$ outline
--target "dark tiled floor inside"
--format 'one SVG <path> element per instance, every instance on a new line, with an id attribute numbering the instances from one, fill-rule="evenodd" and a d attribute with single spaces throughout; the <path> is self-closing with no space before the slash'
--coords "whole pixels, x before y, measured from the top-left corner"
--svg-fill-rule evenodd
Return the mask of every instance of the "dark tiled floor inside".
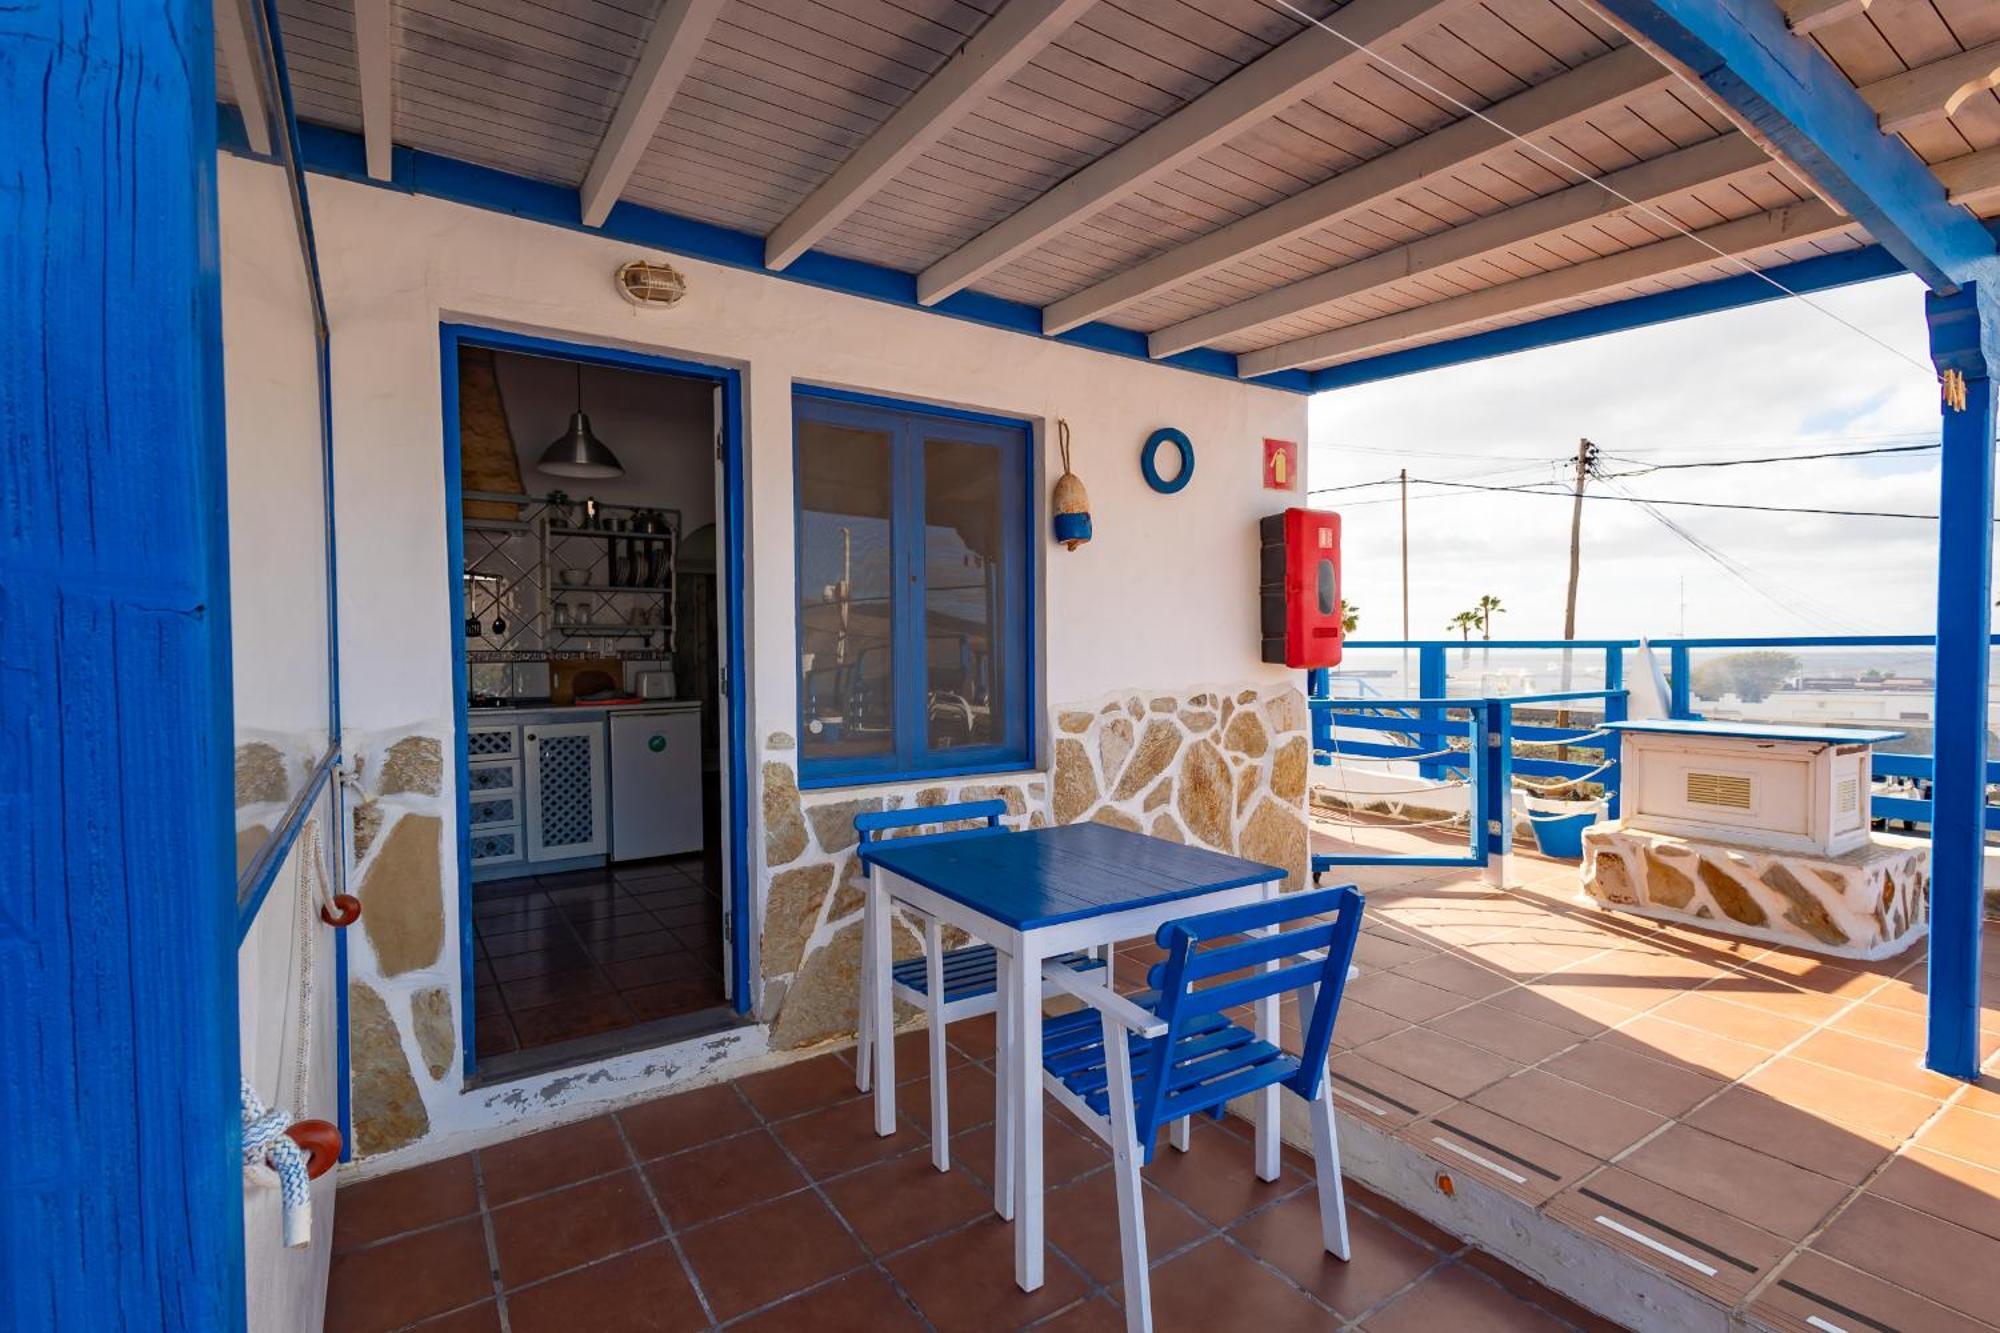
<path id="1" fill-rule="evenodd" d="M 723 1005 L 721 883 L 700 855 L 478 884 L 474 891 L 474 925 L 477 940 L 475 1050 L 481 1060 L 585 1038 L 652 1021 L 675 1017 Z"/>
<path id="2" fill-rule="evenodd" d="M 931 1168 L 925 1135 L 928 1068 L 920 1034 L 904 1038 L 901 1132 L 878 1139 L 846 1055 L 828 1055 L 342 1188 L 339 1193 L 327 1325 L 331 1333 L 391 1330 L 679 1330 L 993 1330 L 1035 1327 L 1072 1333 L 1122 1329 L 1116 1213 L 1105 1151 L 1051 1107 L 1047 1151 L 1049 1254 L 1045 1287 L 1029 1296 L 1012 1284 L 1012 1231 L 990 1212 L 992 1020 L 981 1018 L 951 1026 L 955 1165 L 946 1175 Z M 1346 1265 L 1320 1253 L 1309 1159 L 1291 1153 L 1281 1181 L 1258 1183 L 1241 1121 L 1198 1124 L 1190 1154 L 1161 1153 L 1145 1174 L 1158 1329 L 1494 1330 L 1544 1333 L 1610 1326 L 1358 1185 L 1349 1187 L 1354 1258 Z"/>

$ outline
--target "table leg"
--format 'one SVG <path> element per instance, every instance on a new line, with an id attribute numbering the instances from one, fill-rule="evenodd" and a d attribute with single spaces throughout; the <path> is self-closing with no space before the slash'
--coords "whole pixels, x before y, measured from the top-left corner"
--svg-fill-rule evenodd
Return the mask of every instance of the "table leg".
<path id="1" fill-rule="evenodd" d="M 1257 1176 L 1263 1181 L 1276 1181 L 1281 1173 L 1281 1153 L 1279 1088 L 1274 1085 L 1255 1092 L 1256 1108 L 1255 1151 Z M 1261 1040 L 1275 1046 L 1281 1045 L 1280 1001 L 1278 996 L 1268 996 L 1255 1003 L 1256 1033 Z M 1264 896 L 1267 900 L 1280 891 L 1280 885 L 1267 883 Z M 1276 961 L 1263 965 L 1266 972 L 1275 971 L 1279 965 Z M 1274 928 L 1267 927 L 1253 933 L 1270 935 Z"/>
<path id="2" fill-rule="evenodd" d="M 1012 1055 L 1009 1092 L 1015 1124 L 1015 1255 L 1017 1284 L 1023 1291 L 1037 1291 L 1044 1282 L 1043 1175 L 1041 960 L 1024 941 L 1009 963 Z"/>
<path id="3" fill-rule="evenodd" d="M 994 1072 L 996 1085 L 994 1187 L 995 1212 L 1003 1219 L 1012 1221 L 1014 1217 L 1014 1169 L 1017 1121 L 1010 1096 L 1013 1057 L 1012 1038 L 1013 1021 L 1011 999 L 1013 992 L 1010 955 L 997 950 Z"/>
<path id="4" fill-rule="evenodd" d="M 870 876 L 866 900 L 864 938 L 869 986 L 870 1025 L 874 1059 L 873 1072 L 876 1132 L 884 1137 L 894 1132 L 896 1125 L 893 1010 L 891 983 L 890 897 L 885 883 L 886 874 L 879 869 Z"/>

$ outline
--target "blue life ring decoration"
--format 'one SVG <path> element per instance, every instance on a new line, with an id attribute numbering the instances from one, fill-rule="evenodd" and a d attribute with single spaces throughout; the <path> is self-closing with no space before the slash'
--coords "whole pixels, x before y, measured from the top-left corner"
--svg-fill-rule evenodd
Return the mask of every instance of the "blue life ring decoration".
<path id="1" fill-rule="evenodd" d="M 1167 427 L 1154 431 L 1142 448 L 1140 459 L 1142 472 L 1148 485 L 1158 493 L 1173 494 L 1185 488 L 1192 476 L 1195 466 L 1194 446 L 1186 433 L 1176 428 Z M 1156 459 L 1160 447 L 1168 442 L 1176 446 L 1180 459 L 1180 469 L 1172 479 L 1163 478 L 1158 469 Z"/>

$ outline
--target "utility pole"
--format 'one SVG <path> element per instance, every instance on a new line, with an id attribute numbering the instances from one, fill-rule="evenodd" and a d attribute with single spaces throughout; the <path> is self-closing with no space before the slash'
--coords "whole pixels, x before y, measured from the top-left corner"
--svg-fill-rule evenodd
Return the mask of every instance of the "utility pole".
<path id="1" fill-rule="evenodd" d="M 1409 558 L 1408 497 L 1408 480 L 1407 467 L 1398 471 L 1401 496 L 1401 565 L 1402 589 L 1402 639 L 1407 646 L 1410 636 Z M 1409 648 L 1404 646 L 1402 667 L 1404 692 L 1409 694 Z"/>
<path id="2" fill-rule="evenodd" d="M 1575 638 L 1577 600 L 1580 575 L 1581 541 L 1581 522 L 1586 482 L 1596 464 L 1597 448 L 1586 438 L 1581 438 L 1577 450 L 1564 627 L 1565 647 L 1563 651 L 1561 690 L 1566 693 L 1573 688 L 1573 650 L 1567 643 Z M 1557 726 L 1566 727 L 1571 722 L 1566 705 L 1557 713 Z M 1568 747 L 1562 746 L 1557 751 L 1558 759 L 1565 762 L 1569 756 Z"/>

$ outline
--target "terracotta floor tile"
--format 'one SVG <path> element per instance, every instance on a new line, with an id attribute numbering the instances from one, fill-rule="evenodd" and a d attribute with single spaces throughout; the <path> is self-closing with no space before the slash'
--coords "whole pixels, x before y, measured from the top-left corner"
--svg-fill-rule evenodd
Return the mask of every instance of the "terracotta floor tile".
<path id="1" fill-rule="evenodd" d="M 1413 1023 L 1425 1021 L 1468 1002 L 1467 997 L 1396 974 L 1379 973 L 1360 977 L 1348 984 L 1343 996 Z"/>
<path id="2" fill-rule="evenodd" d="M 1346 1196 L 1350 1209 L 1360 1209 L 1368 1212 L 1443 1256 L 1456 1253 L 1465 1248 L 1466 1242 L 1393 1200 L 1372 1191 L 1350 1178 L 1346 1183 Z"/>
<path id="3" fill-rule="evenodd" d="M 336 1194 L 333 1251 L 337 1253 L 406 1231 L 473 1214 L 479 1208 L 472 1154 L 466 1154 L 341 1186 Z"/>
<path id="4" fill-rule="evenodd" d="M 1668 1117 L 1679 1115 L 1725 1086 L 1725 1081 L 1681 1064 L 1639 1054 L 1635 1044 L 1613 1031 L 1551 1058 L 1541 1068 L 1562 1078 Z"/>
<path id="5" fill-rule="evenodd" d="M 1860 1184 L 1889 1154 L 1897 1142 L 1892 1136 L 1861 1130 L 1789 1104 L 1765 1092 L 1740 1084 L 1688 1115 L 1686 1122 L 1716 1135 L 1849 1184 Z"/>
<path id="6" fill-rule="evenodd" d="M 1760 1047 L 1666 1020 L 1664 1009 L 1636 1018 L 1602 1039 L 1619 1043 L 1648 1058 L 1673 1062 L 1723 1080 L 1736 1080 L 1770 1057 L 1770 1052 Z"/>
<path id="7" fill-rule="evenodd" d="M 1390 1131 L 1451 1104 L 1455 1098 L 1365 1058 L 1357 1052 L 1337 1052 L 1329 1066 L 1338 1111 L 1344 1115 L 1357 1115 L 1372 1124 Z"/>
<path id="8" fill-rule="evenodd" d="M 1906 1148 L 1867 1187 L 1867 1192 L 1935 1216 L 2000 1240 L 2000 1172 L 1912 1145 Z"/>
<path id="9" fill-rule="evenodd" d="M 881 1273 L 869 1268 L 838 1279 L 732 1327 L 742 1333 L 886 1333 L 922 1333 L 925 1324 Z"/>
<path id="10" fill-rule="evenodd" d="M 1379 930 L 1368 924 L 1364 924 L 1362 935 L 1357 942 L 1354 963 L 1362 972 L 1385 971 L 1431 956 L 1437 952 L 1431 945 L 1419 943 L 1408 937 Z"/>
<path id="11" fill-rule="evenodd" d="M 2000 1240 L 1865 1193 L 1854 1201 L 1815 1240 L 1810 1248 L 1965 1314 L 1986 1318 L 1994 1312 L 1994 1276 L 2000 1273 Z"/>
<path id="12" fill-rule="evenodd" d="M 1458 1041 L 1428 1027 L 1412 1027 L 1356 1050 L 1356 1054 L 1456 1098 L 1464 1098 L 1516 1071 L 1516 1062 L 1481 1048 Z"/>
<path id="13" fill-rule="evenodd" d="M 982 1216 L 993 1208 L 991 1190 L 961 1166 L 940 1174 L 932 1164 L 928 1149 L 916 1150 L 829 1182 L 824 1189 L 834 1206 L 869 1250 L 878 1255 L 895 1251 Z"/>
<path id="14" fill-rule="evenodd" d="M 1396 975 L 1415 980 L 1472 999 L 1484 999 L 1515 984 L 1514 979 L 1461 955 L 1437 954 L 1396 968 Z"/>
<path id="15" fill-rule="evenodd" d="M 1666 1123 L 1663 1115 L 1573 1083 L 1537 1068 L 1523 1072 L 1483 1090 L 1472 1099 L 1472 1103 L 1560 1143 L 1566 1144 L 1605 1161 Z"/>
<path id="16" fill-rule="evenodd" d="M 617 1127 L 609 1116 L 597 1117 L 497 1144 L 478 1153 L 489 1208 L 495 1208 L 526 1196 L 627 1167 L 631 1163 Z"/>
<path id="17" fill-rule="evenodd" d="M 628 1330 L 647 1333 L 702 1329 L 710 1326 L 672 1245 L 658 1241 L 507 1295 L 511 1333 L 571 1333 L 575 1330 Z"/>
<path id="18" fill-rule="evenodd" d="M 1045 1260 L 1045 1283 L 1035 1293 L 1022 1292 L 1014 1282 L 1014 1236 L 1010 1225 L 991 1216 L 885 1260 L 885 1266 L 939 1333 L 989 1333 L 993 1330 L 1016 1328 L 1058 1310 L 1078 1299 L 1087 1289 L 1082 1278 L 1053 1252 Z"/>
<path id="19" fill-rule="evenodd" d="M 502 1327 L 497 1300 L 488 1300 L 452 1312 L 427 1319 L 410 1326 L 412 1333 L 501 1333 Z"/>
<path id="20" fill-rule="evenodd" d="M 767 1130 L 759 1130 L 716 1141 L 648 1163 L 643 1169 L 663 1210 L 674 1228 L 684 1229 L 804 1187 L 807 1181 Z"/>
<path id="21" fill-rule="evenodd" d="M 1450 1108 L 1407 1127 L 1397 1136 L 1416 1147 L 1449 1174 L 1471 1173 L 1486 1183 L 1532 1205 L 1538 1205 L 1598 1167 L 1600 1161 L 1562 1141 L 1534 1131 L 1470 1102 Z"/>
<path id="22" fill-rule="evenodd" d="M 662 1227 L 635 1171 L 627 1170 L 495 1209 L 491 1216 L 503 1285 L 512 1288 L 643 1244 L 663 1235 Z"/>
<path id="23" fill-rule="evenodd" d="M 722 1084 L 645 1102 L 616 1112 L 635 1153 L 643 1160 L 679 1151 L 754 1127 L 757 1119 L 732 1085 Z"/>
<path id="24" fill-rule="evenodd" d="M 1562 1028 L 1583 1037 L 1591 1037 L 1605 1031 L 1614 1024 L 1628 1020 L 1634 1012 L 1628 1008 L 1605 1002 L 1554 982 L 1539 982 L 1500 993 L 1487 1003 L 1548 1025 Z"/>
<path id="25" fill-rule="evenodd" d="M 948 1121 L 952 1132 L 990 1122 L 995 1116 L 996 1089 L 994 1075 L 978 1065 L 967 1063 L 947 1068 Z M 899 1112 L 928 1134 L 931 1122 L 931 1079 L 925 1074 L 907 1081 L 898 1080 L 897 1103 Z M 923 1070 L 928 1065 L 918 1064 L 917 1069 Z"/>
<path id="26" fill-rule="evenodd" d="M 1048 1115 L 1044 1125 L 1044 1188 L 1053 1189 L 1109 1161 L 1109 1153 L 1097 1139 L 1069 1128 L 1053 1115 Z M 954 1136 L 952 1144 L 952 1162 L 968 1170 L 981 1180 L 990 1183 L 995 1166 L 994 1125 L 988 1124 Z M 914 1147 L 919 1141 L 912 1137 Z"/>
<path id="27" fill-rule="evenodd" d="M 1188 1333 L 1207 1333 L 1222 1328 L 1306 1330 L 1339 1328 L 1341 1319 L 1316 1304 L 1288 1280 L 1264 1266 L 1228 1240 L 1218 1237 L 1155 1267 L 1151 1273 L 1151 1293 L 1154 1327 L 1164 1333 L 1187 1329 Z"/>
<path id="28" fill-rule="evenodd" d="M 1274 1201 L 1308 1183 L 1305 1175 L 1294 1166 L 1282 1163 L 1278 1181 L 1260 1181 L 1254 1169 L 1254 1145 L 1199 1118 L 1193 1129 L 1190 1151 L 1184 1153 L 1168 1149 L 1156 1152 L 1143 1174 L 1149 1183 L 1164 1189 L 1216 1226 L 1226 1226 L 1258 1206 Z"/>
<path id="29" fill-rule="evenodd" d="M 1815 991 L 1803 990 L 1771 979 L 1740 978 L 1714 984 L 1704 989 L 1702 993 L 1728 1003 L 1749 1007 L 1761 1012 L 1816 1025 L 1827 1021 L 1851 1003 L 1848 999 Z"/>
<path id="30" fill-rule="evenodd" d="M 1230 1231 L 1238 1242 L 1348 1318 L 1358 1317 L 1440 1262 L 1443 1256 L 1350 1202 L 1348 1213 L 1351 1260 L 1344 1262 L 1325 1252 L 1322 1242 L 1316 1190 L 1295 1195 L 1236 1224 Z"/>
<path id="31" fill-rule="evenodd" d="M 865 1254 L 831 1211 L 811 1192 L 800 1192 L 682 1234 L 679 1240 L 718 1320 L 728 1320 L 862 1264 Z"/>
<path id="32" fill-rule="evenodd" d="M 773 1120 L 782 1119 L 858 1097 L 853 1069 L 832 1055 L 825 1055 L 749 1075 L 737 1080 L 738 1087 L 761 1115 Z"/>
<path id="33" fill-rule="evenodd" d="M 1938 1106 L 1938 1098 L 1903 1091 L 1868 1078 L 1785 1056 L 1752 1074 L 1740 1085 L 1796 1107 L 1810 1108 L 1858 1128 L 1896 1137 L 1909 1136 Z"/>
<path id="34" fill-rule="evenodd" d="M 476 1302 L 492 1293 L 492 1280 L 483 1227 L 478 1218 L 470 1218 L 333 1257 L 330 1267 L 325 1327 L 328 1333 L 378 1333 Z"/>
<path id="35" fill-rule="evenodd" d="M 1845 1032 L 1822 1029 L 1789 1052 L 1787 1056 L 1850 1072 L 1940 1101 L 1960 1088 L 1961 1082 L 1922 1067 L 1922 1047 L 1900 1047 Z"/>
<path id="36" fill-rule="evenodd" d="M 996 1052 L 995 1024 L 993 1016 L 989 1014 L 960 1020 L 947 1025 L 947 1041 L 971 1060 L 990 1060 Z"/>
<path id="37" fill-rule="evenodd" d="M 1620 1167 L 1787 1239 L 1799 1241 L 1850 1193 L 1850 1186 L 1683 1124 L 1673 1126 L 1619 1160 Z"/>
<path id="38" fill-rule="evenodd" d="M 1919 1135 L 1916 1142 L 1933 1151 L 1947 1154 L 1984 1167 L 2000 1169 L 2000 1118 L 1955 1105 L 1950 1107 Z"/>
<path id="39" fill-rule="evenodd" d="M 1124 1333 L 1126 1326 L 1123 1311 L 1107 1297 L 1099 1296 L 1073 1305 L 1059 1314 L 1034 1326 L 1036 1333 Z"/>
<path id="40" fill-rule="evenodd" d="M 1624 1326 L 1598 1315 L 1507 1264 L 1495 1256 L 1477 1249 L 1467 1249 L 1461 1257 L 1461 1263 L 1478 1271 L 1504 1288 L 1516 1298 L 1547 1312 L 1584 1333 L 1625 1333 Z"/>
<path id="41" fill-rule="evenodd" d="M 1453 1038 L 1479 1047 L 1522 1065 L 1533 1063 L 1575 1044 L 1579 1039 L 1578 1035 L 1563 1028 L 1531 1019 L 1489 1003 L 1482 1003 L 1452 1012 L 1431 1020 L 1426 1026 Z"/>
<path id="42" fill-rule="evenodd" d="M 1870 1322 L 1861 1328 L 1912 1330 L 1924 1333 L 1991 1333 L 1991 1325 L 1969 1319 L 1921 1297 L 1808 1250 L 1795 1257 L 1748 1309 L 1765 1326 L 1800 1329 L 1857 1328 L 1856 1314 Z"/>
<path id="43" fill-rule="evenodd" d="M 1335 1046 L 1341 1048 L 1356 1047 L 1411 1026 L 1407 1021 L 1371 1008 L 1358 1002 L 1344 998 L 1336 1017 L 1333 1038 Z"/>
<path id="44" fill-rule="evenodd" d="M 1563 1193 L 1546 1205 L 1545 1216 L 1638 1260 L 1686 1286 L 1733 1306 L 1789 1254 L 1792 1244 L 1708 1205 L 1617 1167 L 1609 1167 Z"/>
<path id="45" fill-rule="evenodd" d="M 876 1134 L 871 1099 L 834 1105 L 774 1124 L 773 1129 L 785 1146 L 814 1178 L 824 1178 L 906 1152 L 925 1144 L 926 1136 L 903 1123 L 891 1136 Z"/>
<path id="46" fill-rule="evenodd" d="M 1445 1330 L 1477 1330 L 1481 1333 L 1562 1333 L 1567 1327 L 1546 1311 L 1518 1299 L 1496 1283 L 1464 1264 L 1452 1263 L 1420 1283 L 1366 1320 L 1367 1333 L 1440 1333 Z"/>
<path id="47" fill-rule="evenodd" d="M 1045 1195 L 1046 1234 L 1050 1243 L 1056 1246 L 1093 1281 L 1104 1286 L 1117 1283 L 1122 1277 L 1122 1250 L 1113 1171 L 1100 1170 Z M 1212 1233 L 1213 1227 L 1165 1192 L 1149 1184 L 1144 1186 L 1147 1251 L 1154 1261 Z"/>

